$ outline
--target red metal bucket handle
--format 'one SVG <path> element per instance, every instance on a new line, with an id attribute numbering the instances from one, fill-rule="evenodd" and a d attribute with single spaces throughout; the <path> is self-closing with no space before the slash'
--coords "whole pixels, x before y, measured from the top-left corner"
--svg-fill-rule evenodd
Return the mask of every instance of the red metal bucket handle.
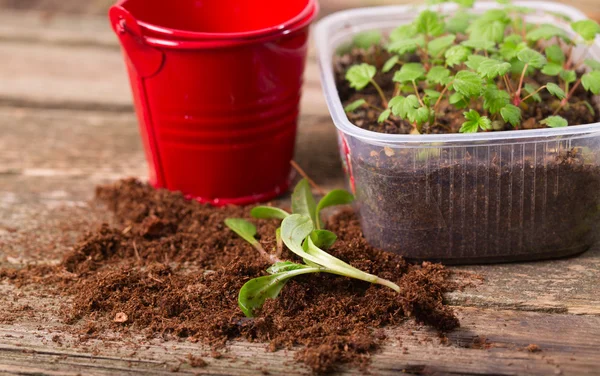
<path id="1" fill-rule="evenodd" d="M 112 26 L 131 62 L 140 76 L 146 78 L 153 76 L 159 72 L 164 62 L 165 56 L 163 52 L 146 44 L 141 29 L 133 15 L 120 5 L 115 5 L 109 9 L 109 16 Z"/>

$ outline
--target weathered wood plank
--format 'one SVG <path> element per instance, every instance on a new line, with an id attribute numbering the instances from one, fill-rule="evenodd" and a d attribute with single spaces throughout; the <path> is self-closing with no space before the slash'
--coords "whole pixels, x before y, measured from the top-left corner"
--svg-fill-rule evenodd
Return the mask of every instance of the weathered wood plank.
<path id="1" fill-rule="evenodd" d="M 434 332 L 409 321 L 398 327 L 386 330 L 388 344 L 372 358 L 371 374 L 392 375 L 403 371 L 416 374 L 523 375 L 546 375 L 559 374 L 576 375 L 595 374 L 600 356 L 600 317 L 463 308 L 457 308 L 463 327 L 449 334 L 444 344 Z M 0 370 L 11 374 L 36 373 L 44 375 L 78 373 L 89 375 L 126 374 L 167 374 L 175 371 L 185 374 L 253 375 L 262 373 L 299 375 L 308 373 L 307 369 L 293 361 L 294 351 L 266 352 L 264 344 L 234 342 L 219 360 L 211 358 L 206 347 L 188 342 L 141 338 L 129 335 L 109 334 L 107 340 L 91 339 L 81 343 L 77 337 L 65 331 L 57 317 L 61 303 L 41 294 L 21 289 L 15 303 L 1 305 L 0 312 L 28 305 L 33 308 L 25 315 L 16 315 L 13 325 L 0 325 Z M 188 354 L 204 357 L 208 364 L 207 368 L 193 369 L 185 362 Z M 13 300 L 17 290 L 10 286 L 0 285 L 3 301 Z M 524 349 L 531 343 L 538 345 L 542 352 L 532 353 Z M 344 374 L 359 375 L 363 371 L 346 368 Z"/>

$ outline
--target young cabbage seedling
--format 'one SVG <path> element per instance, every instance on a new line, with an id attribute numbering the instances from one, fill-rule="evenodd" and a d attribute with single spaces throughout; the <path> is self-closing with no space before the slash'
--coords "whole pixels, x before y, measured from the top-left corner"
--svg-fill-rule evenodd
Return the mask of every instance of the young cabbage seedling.
<path id="1" fill-rule="evenodd" d="M 225 222 L 227 226 L 252 245 L 258 251 L 260 255 L 273 265 L 267 269 L 268 275 L 249 280 L 241 289 L 238 296 L 238 305 L 247 317 L 253 317 L 268 298 L 274 299 L 278 296 L 281 290 L 290 279 L 300 275 L 324 272 L 357 279 L 386 286 L 398 292 L 400 291 L 399 286 L 392 282 L 362 271 L 329 254 L 323 250 L 332 246 L 337 238 L 335 234 L 323 228 L 323 222 L 321 216 L 321 211 L 328 207 L 353 203 L 354 197 L 344 190 L 334 190 L 330 192 L 317 203 L 312 195 L 308 181 L 304 178 L 296 186 L 292 195 L 292 214 L 278 208 L 263 206 L 256 207 L 250 212 L 254 218 L 282 220 L 281 227 L 276 231 L 277 245 L 276 256 L 266 252 L 255 238 L 256 232 L 255 226 L 243 219 L 227 219 Z M 304 263 L 278 260 L 282 244 L 286 245 L 288 249 L 300 257 Z"/>

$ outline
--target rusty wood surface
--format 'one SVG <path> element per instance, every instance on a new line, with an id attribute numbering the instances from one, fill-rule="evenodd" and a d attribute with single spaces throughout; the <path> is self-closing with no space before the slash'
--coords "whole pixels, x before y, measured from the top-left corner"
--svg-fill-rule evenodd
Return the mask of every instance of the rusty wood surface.
<path id="1" fill-rule="evenodd" d="M 104 18 L 1 10 L 0 16 L 0 113 L 0 264 L 17 267 L 30 262 L 53 263 L 74 243 L 82 228 L 91 228 L 111 219 L 110 214 L 90 203 L 95 186 L 128 176 L 145 177 L 146 168 L 120 52 Z M 600 250 L 598 246 L 579 257 L 545 262 L 461 267 L 455 269 L 476 272 L 485 278 L 485 283 L 447 296 L 459 313 L 463 327 L 449 334 L 449 345 L 429 340 L 431 332 L 408 321 L 404 326 L 389 329 L 390 344 L 373 359 L 373 374 L 417 373 L 514 375 L 597 374 L 600 361 Z M 259 374 L 265 370 L 275 374 L 305 374 L 309 371 L 293 362 L 293 352 L 267 353 L 263 344 L 234 343 L 222 359 L 203 356 L 210 366 L 193 370 L 185 361 L 187 354 L 201 355 L 207 352 L 200 345 L 184 342 L 152 340 L 142 348 L 135 346 L 141 339 L 116 337 L 108 343 L 92 342 L 75 346 L 76 338 L 66 330 L 61 320 L 60 309 L 66 302 L 50 298 L 39 291 L 15 288 L 4 283 L 0 288 L 0 317 L 9 318 L 0 322 L 0 374 L 30 374 L 53 375 L 169 374 L 176 370 L 184 374 Z M 312 54 L 308 65 L 297 149 L 297 160 L 324 188 L 343 187 L 344 181 L 338 158 L 335 132 L 327 111 L 320 88 L 317 65 Z M 531 353 L 522 349 L 530 343 L 539 345 L 543 352 Z M 52 2 L 28 1 L 31 7 L 41 9 Z M 17 2 L 0 0 L 0 6 L 18 7 Z M 26 305 L 31 307 L 26 315 L 18 310 Z M 87 10 L 70 10 L 91 13 L 93 5 Z M 361 374 L 356 370 L 346 370 L 350 374 Z"/>

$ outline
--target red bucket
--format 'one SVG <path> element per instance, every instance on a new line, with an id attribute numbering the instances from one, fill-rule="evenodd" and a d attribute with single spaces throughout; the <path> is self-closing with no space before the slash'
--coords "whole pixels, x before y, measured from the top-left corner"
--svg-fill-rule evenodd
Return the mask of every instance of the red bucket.
<path id="1" fill-rule="evenodd" d="M 307 52 L 308 28 L 318 11 L 316 0 L 288 0 L 283 6 L 280 0 L 179 0 L 175 1 L 153 0 L 121 0 L 109 10 L 110 20 L 123 48 L 147 159 L 150 167 L 150 182 L 156 186 L 180 191 L 201 201 L 217 205 L 232 204 L 245 204 L 272 199 L 287 190 L 290 180 L 290 162 L 293 156 L 303 73 Z"/>

